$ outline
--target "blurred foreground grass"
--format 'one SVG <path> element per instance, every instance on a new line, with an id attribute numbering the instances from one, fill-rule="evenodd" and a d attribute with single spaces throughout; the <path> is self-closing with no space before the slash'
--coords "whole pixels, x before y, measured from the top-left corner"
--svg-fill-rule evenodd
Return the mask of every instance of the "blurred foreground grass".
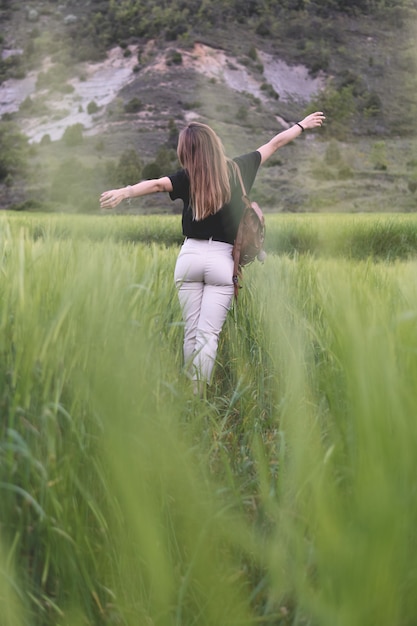
<path id="1" fill-rule="evenodd" d="M 206 401 L 195 400 L 181 370 L 182 326 L 172 275 L 177 249 L 162 244 L 173 227 L 170 218 L 151 218 L 146 227 L 160 233 L 158 244 L 142 245 L 119 233 L 139 230 L 143 219 L 18 216 L 2 218 L 0 241 L 0 466 L 1 514 L 0 584 L 1 624 L 27 626 L 237 624 L 353 626 L 414 624 L 416 612 L 416 447 L 417 303 L 416 260 L 394 261 L 411 255 L 384 255 L 391 263 L 375 263 L 363 253 L 363 261 L 325 245 L 323 253 L 269 255 L 264 266 L 247 267 L 239 304 L 231 313 L 224 328 L 214 382 Z M 279 228 L 304 236 L 309 230 L 334 243 L 345 232 L 381 233 L 386 237 L 401 225 L 409 240 L 415 227 L 411 215 L 394 222 L 369 218 L 284 217 Z"/>

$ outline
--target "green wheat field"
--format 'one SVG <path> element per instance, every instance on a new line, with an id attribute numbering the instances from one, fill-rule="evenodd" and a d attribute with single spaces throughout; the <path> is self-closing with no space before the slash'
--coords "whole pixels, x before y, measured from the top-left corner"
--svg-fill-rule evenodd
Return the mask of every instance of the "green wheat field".
<path id="1" fill-rule="evenodd" d="M 417 223 L 416 215 L 267 215 L 267 262 L 246 267 L 238 304 L 231 310 L 222 335 L 214 380 L 205 400 L 196 399 L 182 370 L 182 322 L 172 272 L 181 239 L 179 216 L 82 216 L 3 213 L 0 220 L 0 626 L 413 626 L 417 615 Z"/>

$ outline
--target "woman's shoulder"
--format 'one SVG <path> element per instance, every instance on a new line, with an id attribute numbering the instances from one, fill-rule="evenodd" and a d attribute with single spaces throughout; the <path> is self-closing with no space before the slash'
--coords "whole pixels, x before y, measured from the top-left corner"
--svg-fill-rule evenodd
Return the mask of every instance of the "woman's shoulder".
<path id="1" fill-rule="evenodd" d="M 189 178 L 188 174 L 186 170 L 181 168 L 172 174 L 167 177 L 170 179 L 174 189 L 177 188 L 183 188 L 189 186 Z"/>
<path id="2" fill-rule="evenodd" d="M 261 154 L 256 150 L 251 152 L 244 154 L 234 158 L 233 160 L 236 165 L 239 169 L 244 182 L 245 187 L 248 194 L 252 187 L 258 171 L 261 161 Z"/>
<path id="3" fill-rule="evenodd" d="M 184 181 L 188 182 L 189 180 L 188 174 L 186 170 L 182 168 L 167 176 L 172 180 L 170 181 Z"/>
<path id="4" fill-rule="evenodd" d="M 167 177 L 171 180 L 172 188 L 172 192 L 170 192 L 171 199 L 184 198 L 189 192 L 189 179 L 187 171 L 182 168 Z"/>
<path id="5" fill-rule="evenodd" d="M 239 168 L 243 177 L 250 179 L 252 184 L 261 163 L 261 154 L 256 150 L 238 156 L 233 159 L 234 162 Z"/>
<path id="6" fill-rule="evenodd" d="M 261 161 L 261 155 L 259 151 L 255 150 L 250 152 L 237 156 L 233 158 L 233 161 L 239 165 L 242 163 L 252 163 L 255 165 L 259 166 L 259 165 Z"/>
<path id="7" fill-rule="evenodd" d="M 244 177 L 249 176 L 250 179 L 255 176 L 261 163 L 261 155 L 259 151 L 256 150 L 251 152 L 238 156 L 233 159 L 234 163 L 238 166 L 241 172 Z"/>

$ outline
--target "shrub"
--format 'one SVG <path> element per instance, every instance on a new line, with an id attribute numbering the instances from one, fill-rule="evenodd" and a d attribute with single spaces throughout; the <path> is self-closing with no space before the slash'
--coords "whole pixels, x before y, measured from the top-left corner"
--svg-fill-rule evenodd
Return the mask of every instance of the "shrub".
<path id="1" fill-rule="evenodd" d="M 89 115 L 92 115 L 96 113 L 99 109 L 99 107 L 95 101 L 92 101 L 88 103 L 87 107 L 87 111 Z"/>
<path id="2" fill-rule="evenodd" d="M 137 153 L 134 149 L 127 149 L 122 154 L 117 165 L 115 173 L 117 184 L 124 186 L 135 183 L 142 177 L 142 163 Z"/>
<path id="3" fill-rule="evenodd" d="M 44 72 L 40 72 L 37 79 L 36 88 L 39 89 L 53 89 L 61 91 L 70 87 L 66 85 L 66 81 L 69 76 L 69 69 L 61 63 L 54 65 Z"/>
<path id="4" fill-rule="evenodd" d="M 59 203 L 69 208 L 73 211 L 82 212 L 94 210 L 98 209 L 98 197 L 101 191 L 107 187 L 108 181 L 106 180 L 104 167 L 87 167 L 83 161 L 77 158 L 70 158 L 63 161 L 59 166 L 53 176 L 50 191 L 50 199 L 55 203 Z"/>
<path id="5" fill-rule="evenodd" d="M 362 78 L 354 72 L 349 69 L 342 71 L 338 79 L 339 87 L 345 87 L 350 86 L 352 89 L 352 93 L 355 97 L 361 95 L 364 91 L 364 83 Z"/>
<path id="6" fill-rule="evenodd" d="M 162 175 L 162 171 L 158 163 L 154 162 L 149 162 L 151 163 L 146 164 L 142 172 L 142 178 L 147 180 L 151 179 L 158 178 Z"/>
<path id="7" fill-rule="evenodd" d="M 249 58 L 254 61 L 257 61 L 258 59 L 257 51 L 255 47 L 255 46 L 252 45 L 249 50 L 248 53 Z"/>
<path id="8" fill-rule="evenodd" d="M 387 170 L 388 166 L 387 159 L 387 150 L 385 141 L 378 141 L 373 144 L 371 154 L 371 160 L 373 164 L 374 169 L 377 170 L 383 171 Z"/>
<path id="9" fill-rule="evenodd" d="M 409 179 L 407 184 L 408 186 L 409 191 L 414 194 L 417 190 L 417 178 L 414 177 Z"/>
<path id="10" fill-rule="evenodd" d="M 366 117 L 374 117 L 378 115 L 382 112 L 382 104 L 381 100 L 379 96 L 376 92 L 369 92 L 363 106 L 363 110 Z"/>
<path id="11" fill-rule="evenodd" d="M 181 65 L 183 61 L 181 53 L 176 50 L 169 50 L 166 56 L 166 63 L 168 66 L 173 65 Z"/>
<path id="12" fill-rule="evenodd" d="M 28 153 L 29 149 L 28 144 L 27 137 L 20 133 L 18 126 L 12 122 L 5 122 L 0 125 L 0 144 L 2 148 L 0 151 L 0 182 L 9 181 L 16 175 L 22 175 L 26 172 L 28 164 Z"/>
<path id="13" fill-rule="evenodd" d="M 236 117 L 238 121 L 244 122 L 247 120 L 248 114 L 247 106 L 241 105 L 238 110 L 236 114 Z"/>
<path id="14" fill-rule="evenodd" d="M 46 115 L 50 112 L 46 104 L 38 99 L 33 100 L 29 95 L 21 103 L 19 109 L 19 114 L 26 116 L 37 116 Z"/>
<path id="15" fill-rule="evenodd" d="M 265 19 L 261 19 L 257 26 L 255 30 L 256 34 L 262 37 L 267 37 L 271 35 L 271 31 L 270 26 L 267 20 Z"/>
<path id="16" fill-rule="evenodd" d="M 75 89 L 72 84 L 67 83 L 63 83 L 65 84 L 59 85 L 56 88 L 56 89 L 59 93 L 66 94 L 74 93 Z"/>
<path id="17" fill-rule="evenodd" d="M 105 143 L 103 139 L 101 138 L 99 139 L 98 139 L 95 145 L 95 150 L 99 152 L 100 152 L 104 151 L 105 147 Z"/>
<path id="18" fill-rule="evenodd" d="M 42 145 L 48 145 L 51 143 L 51 139 L 50 134 L 46 134 L 42 136 L 40 143 Z"/>
<path id="19" fill-rule="evenodd" d="M 337 169 L 337 178 L 343 180 L 348 179 L 353 177 L 354 175 L 352 168 L 347 164 L 343 162 L 341 162 Z"/>
<path id="20" fill-rule="evenodd" d="M 326 117 L 332 120 L 332 133 L 334 137 L 342 138 L 345 137 L 349 123 L 356 110 L 355 101 L 352 92 L 352 86 L 350 85 L 339 89 L 330 83 L 319 95 L 316 102 L 313 101 L 309 110 L 321 110 L 326 111 Z M 326 127 L 323 127 L 324 132 L 326 132 Z"/>
<path id="21" fill-rule="evenodd" d="M 30 112 L 33 106 L 33 102 L 30 96 L 27 96 L 21 103 L 19 107 L 19 112 Z"/>
<path id="22" fill-rule="evenodd" d="M 159 166 L 162 172 L 166 172 L 171 169 L 178 166 L 177 154 L 175 149 L 163 146 L 158 149 L 157 155 L 155 159 L 155 163 Z"/>
<path id="23" fill-rule="evenodd" d="M 168 124 L 168 128 L 169 134 L 167 142 L 167 146 L 171 148 L 176 148 L 178 143 L 178 137 L 179 133 L 175 122 L 171 117 Z"/>
<path id="24" fill-rule="evenodd" d="M 128 102 L 124 105 L 124 111 L 127 113 L 136 113 L 142 109 L 143 105 L 142 101 L 139 98 L 135 97 Z"/>
<path id="25" fill-rule="evenodd" d="M 51 198 L 53 201 L 70 202 L 75 200 L 78 195 L 82 195 L 80 188 L 82 188 L 86 177 L 86 169 L 81 161 L 74 158 L 63 160 L 53 177 L 51 187 Z"/>
<path id="26" fill-rule="evenodd" d="M 261 84 L 261 90 L 263 91 L 270 97 L 277 100 L 279 99 L 279 95 L 275 90 L 271 84 L 265 82 Z"/>
<path id="27" fill-rule="evenodd" d="M 65 131 L 63 135 L 63 140 L 65 144 L 69 147 L 77 146 L 81 144 L 83 140 L 83 132 L 84 128 L 81 123 L 77 123 L 68 127 Z"/>
<path id="28" fill-rule="evenodd" d="M 326 148 L 324 160 L 327 165 L 334 165 L 339 164 L 342 160 L 341 154 L 337 140 L 332 139 L 328 144 Z"/>

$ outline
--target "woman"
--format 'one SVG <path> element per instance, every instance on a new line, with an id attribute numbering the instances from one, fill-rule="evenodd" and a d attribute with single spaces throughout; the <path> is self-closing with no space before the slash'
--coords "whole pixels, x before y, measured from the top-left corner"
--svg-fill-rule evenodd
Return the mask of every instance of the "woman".
<path id="1" fill-rule="evenodd" d="M 200 392 L 211 379 L 217 351 L 219 336 L 232 301 L 234 290 L 232 249 L 242 211 L 242 192 L 235 168 L 240 168 L 245 188 L 248 193 L 253 185 L 259 166 L 269 159 L 277 150 L 293 140 L 305 130 L 321 126 L 325 118 L 322 112 L 314 112 L 288 129 L 279 133 L 256 150 L 231 160 L 226 157 L 220 139 L 210 127 L 194 121 L 181 131 L 179 138 L 177 152 L 182 169 L 171 175 L 151 180 L 144 180 L 134 185 L 104 192 L 100 198 L 101 207 L 107 209 L 114 208 L 124 199 L 160 192 L 168 192 L 172 200 L 181 199 L 183 203 L 182 227 L 185 238 L 176 262 L 175 279 L 185 324 L 184 337 L 184 358 L 186 367 L 195 383 L 195 390 Z"/>

